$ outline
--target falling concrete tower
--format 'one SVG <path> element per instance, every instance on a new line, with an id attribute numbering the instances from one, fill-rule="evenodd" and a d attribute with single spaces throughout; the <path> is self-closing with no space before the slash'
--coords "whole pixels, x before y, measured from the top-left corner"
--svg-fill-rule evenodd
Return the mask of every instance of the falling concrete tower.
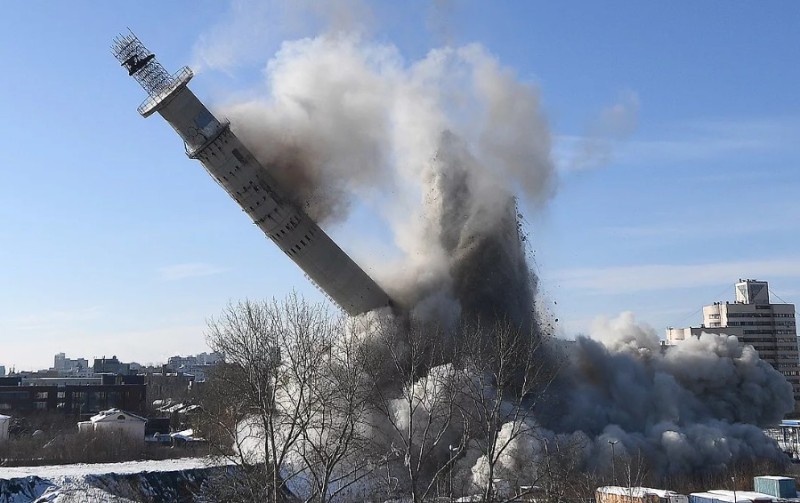
<path id="1" fill-rule="evenodd" d="M 293 203 L 265 166 L 261 165 L 230 129 L 228 121 L 219 122 L 187 86 L 194 73 L 186 66 L 175 74 L 169 74 L 132 32 L 115 38 L 112 53 L 148 93 L 148 97 L 137 109 L 145 118 L 157 111 L 183 139 L 188 157 L 199 160 L 208 172 L 228 193 L 273 242 L 304 271 L 306 275 L 334 301 L 350 315 L 360 314 L 379 307 L 392 305 L 390 298 L 303 210 Z"/>

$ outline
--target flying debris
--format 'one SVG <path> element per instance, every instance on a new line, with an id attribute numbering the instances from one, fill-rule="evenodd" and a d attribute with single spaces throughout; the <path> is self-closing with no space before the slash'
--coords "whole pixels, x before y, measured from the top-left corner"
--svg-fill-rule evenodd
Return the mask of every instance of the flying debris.
<path id="1" fill-rule="evenodd" d="M 303 270 L 309 279 L 351 316 L 394 304 L 390 298 L 289 196 L 270 173 L 239 140 L 230 129 L 228 122 L 220 122 L 186 86 L 194 74 L 187 66 L 175 74 L 168 73 L 132 32 L 116 38 L 112 46 L 112 53 L 148 93 L 148 97 L 137 111 L 146 118 L 157 111 L 184 140 L 187 156 L 200 161 L 207 171 L 267 236 Z"/>

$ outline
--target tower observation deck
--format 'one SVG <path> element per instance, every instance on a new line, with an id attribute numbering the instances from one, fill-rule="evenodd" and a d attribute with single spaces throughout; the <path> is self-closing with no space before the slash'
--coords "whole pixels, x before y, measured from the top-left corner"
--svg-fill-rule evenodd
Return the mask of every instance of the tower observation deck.
<path id="1" fill-rule="evenodd" d="M 146 118 L 157 111 L 183 139 L 188 158 L 199 160 L 209 174 L 229 194 L 260 229 L 330 298 L 351 316 L 392 304 L 389 297 L 303 210 L 293 203 L 271 174 L 267 166 L 262 166 L 231 130 L 227 121 L 218 121 L 186 85 L 194 75 L 187 66 L 173 74 L 168 73 L 132 32 L 116 38 L 112 46 L 112 53 L 149 95 L 137 110 Z"/>

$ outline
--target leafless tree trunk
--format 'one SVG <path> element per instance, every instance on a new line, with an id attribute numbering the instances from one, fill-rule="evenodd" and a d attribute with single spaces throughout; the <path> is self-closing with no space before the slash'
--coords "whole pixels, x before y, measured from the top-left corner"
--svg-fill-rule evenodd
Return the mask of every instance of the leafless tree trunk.
<path id="1" fill-rule="evenodd" d="M 462 416 L 455 406 L 457 387 L 457 373 L 451 364 L 442 364 L 451 360 L 445 353 L 442 334 L 434 328 L 406 320 L 402 325 L 381 327 L 379 331 L 380 349 L 372 355 L 371 375 L 377 384 L 373 394 L 373 404 L 389 426 L 390 431 L 384 441 L 385 448 L 384 459 L 387 471 L 387 486 L 391 495 L 392 480 L 399 482 L 400 474 L 392 475 L 391 468 L 401 462 L 408 493 L 415 503 L 429 499 L 438 484 L 449 472 L 458 454 L 465 448 Z M 374 361 L 375 354 L 379 355 L 379 361 Z M 402 488 L 404 484 L 395 484 Z"/>
<path id="2" fill-rule="evenodd" d="M 321 305 L 310 305 L 292 294 L 287 300 L 258 303 L 247 301 L 229 305 L 218 318 L 208 321 L 208 338 L 211 348 L 225 355 L 224 371 L 215 374 L 213 386 L 219 388 L 219 400 L 212 412 L 223 437 L 229 437 L 235 446 L 227 455 L 242 468 L 242 486 L 247 486 L 247 497 L 257 500 L 283 501 L 287 498 L 289 481 L 307 481 L 308 491 L 304 495 L 308 500 L 327 501 L 334 498 L 369 471 L 372 464 L 369 457 L 355 454 L 365 441 L 363 423 L 369 386 L 359 366 L 354 342 L 347 337 L 347 318 L 333 315 Z"/>
<path id="3" fill-rule="evenodd" d="M 498 465 L 512 443 L 535 438 L 536 432 L 533 414 L 538 399 L 547 389 L 554 379 L 556 370 L 545 356 L 540 338 L 534 334 L 522 331 L 510 323 L 500 321 L 489 325 L 476 323 L 465 326 L 460 338 L 461 344 L 457 353 L 460 357 L 459 366 L 465 373 L 463 380 L 462 396 L 457 402 L 472 426 L 472 442 L 480 448 L 485 469 L 485 481 L 481 489 L 483 501 L 497 501 L 498 496 L 495 485 Z"/>
<path id="4" fill-rule="evenodd" d="M 571 501 L 585 501 L 593 498 L 595 489 L 598 485 L 597 477 L 583 466 L 584 450 L 587 446 L 588 439 L 580 437 L 558 438 L 551 439 L 543 439 L 544 454 L 531 469 L 536 473 L 535 485 L 538 486 L 538 499 L 548 503 L 563 503 Z"/>
<path id="5" fill-rule="evenodd" d="M 358 331 L 357 322 L 341 316 L 333 326 L 329 340 L 321 341 L 327 350 L 316 352 L 318 364 L 317 373 L 310 388 L 313 406 L 306 411 L 309 415 L 306 419 L 308 427 L 304 429 L 298 451 L 313 485 L 308 500 L 329 501 L 345 494 L 350 487 L 374 471 L 377 465 L 372 455 L 371 442 L 366 418 L 369 413 L 369 394 L 373 387 L 365 372 L 360 356 L 360 341 L 350 335 Z"/>

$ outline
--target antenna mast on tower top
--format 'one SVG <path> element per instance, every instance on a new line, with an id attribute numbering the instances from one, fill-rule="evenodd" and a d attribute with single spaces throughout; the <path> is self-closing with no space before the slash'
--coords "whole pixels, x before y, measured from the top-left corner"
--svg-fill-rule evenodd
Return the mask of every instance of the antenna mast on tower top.
<path id="1" fill-rule="evenodd" d="M 129 72 L 148 94 L 148 98 L 138 107 L 139 113 L 146 117 L 156 111 L 158 105 L 180 88 L 186 85 L 194 74 L 188 67 L 184 67 L 175 74 L 171 74 L 158 62 L 153 53 L 149 51 L 130 29 L 129 33 L 120 35 L 114 39 L 111 49 L 114 56 Z"/>

